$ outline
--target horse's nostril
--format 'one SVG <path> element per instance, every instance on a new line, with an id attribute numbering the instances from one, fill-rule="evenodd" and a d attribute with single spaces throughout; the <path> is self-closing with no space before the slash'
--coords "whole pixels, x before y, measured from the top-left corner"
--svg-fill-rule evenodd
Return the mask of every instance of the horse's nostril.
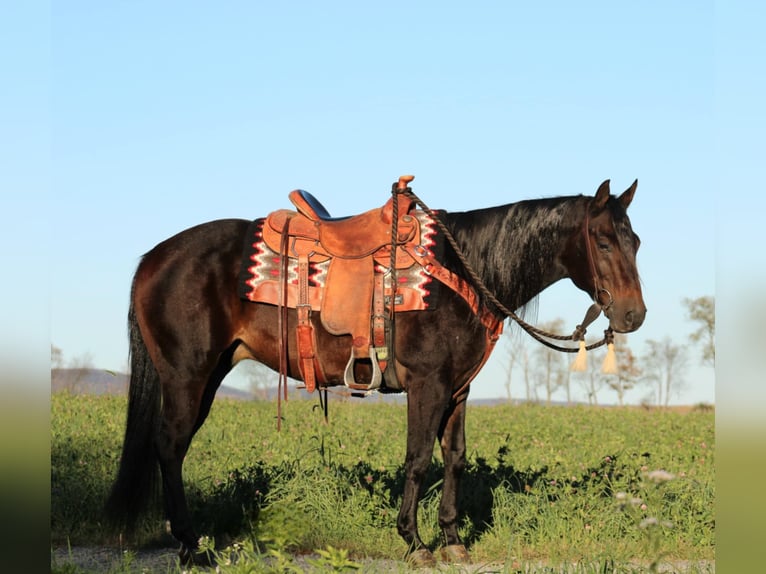
<path id="1" fill-rule="evenodd" d="M 632 309 L 631 311 L 627 311 L 625 315 L 625 321 L 628 326 L 632 325 L 633 324 L 634 316 Z"/>

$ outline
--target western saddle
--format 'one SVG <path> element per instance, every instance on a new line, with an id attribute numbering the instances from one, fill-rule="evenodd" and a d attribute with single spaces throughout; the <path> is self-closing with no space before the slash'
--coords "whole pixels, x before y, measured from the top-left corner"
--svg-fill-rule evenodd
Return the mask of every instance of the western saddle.
<path id="1" fill-rule="evenodd" d="M 300 369 L 308 392 L 315 390 L 317 377 L 324 379 L 316 353 L 315 335 L 310 319 L 311 310 L 321 311 L 321 323 L 330 334 L 352 336 L 352 349 L 344 374 L 344 383 L 354 390 L 370 390 L 380 387 L 388 356 L 385 326 L 387 322 L 383 276 L 375 271 L 376 264 L 391 268 L 392 229 L 397 228 L 396 245 L 419 239 L 420 226 L 417 218 L 410 214 L 414 201 L 402 195 L 392 196 L 384 206 L 351 217 L 333 218 L 315 197 L 303 190 L 294 190 L 288 196 L 298 211 L 278 210 L 267 217 L 263 227 L 263 240 L 271 250 L 298 262 L 298 286 L 285 284 L 281 304 L 298 310 L 297 338 Z M 309 263 L 322 263 L 330 260 L 325 286 L 320 297 L 309 295 Z M 369 359 L 372 367 L 372 378 L 369 385 L 358 385 L 354 379 L 354 364 L 361 359 Z M 405 251 L 396 250 L 395 268 L 406 268 L 416 263 Z M 397 183 L 397 190 L 405 190 L 414 176 L 402 176 Z"/>
<path id="2" fill-rule="evenodd" d="M 405 193 L 414 176 L 404 175 L 394 185 L 394 193 L 384 206 L 351 217 L 333 218 L 315 197 L 303 190 L 294 190 L 288 196 L 298 211 L 282 209 L 268 215 L 262 227 L 263 239 L 270 250 L 280 255 L 283 271 L 278 294 L 272 292 L 261 300 L 297 310 L 298 322 L 296 333 L 300 371 L 308 391 L 313 392 L 317 382 L 327 383 L 316 353 L 317 346 L 310 311 L 320 311 L 322 326 L 332 335 L 352 335 L 352 349 L 344 373 L 344 384 L 354 391 L 367 391 L 380 388 L 385 373 L 386 386 L 393 390 L 402 390 L 392 369 L 386 372 L 391 357 L 390 325 L 391 307 L 397 311 L 424 309 L 423 301 L 409 293 L 399 293 L 393 281 L 386 288 L 384 275 L 419 264 L 428 273 L 463 297 L 486 326 L 494 342 L 502 329 L 502 322 L 480 309 L 477 294 L 467 282 L 441 265 L 429 250 L 420 245 L 420 221 L 413 212 L 414 201 Z M 327 265 L 326 281 L 322 291 L 308 287 L 311 263 Z M 358 360 L 371 361 L 372 375 L 368 385 L 355 382 L 354 367 Z M 297 285 L 287 281 L 287 267 L 297 262 Z"/>

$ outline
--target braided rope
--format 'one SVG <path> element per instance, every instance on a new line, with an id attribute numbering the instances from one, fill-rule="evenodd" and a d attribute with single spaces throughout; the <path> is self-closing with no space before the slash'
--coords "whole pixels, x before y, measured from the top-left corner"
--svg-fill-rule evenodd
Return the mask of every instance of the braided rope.
<path id="1" fill-rule="evenodd" d="M 408 186 L 403 190 L 396 190 L 395 193 L 400 193 L 408 197 L 418 204 L 426 214 L 434 220 L 455 252 L 474 285 L 485 298 L 501 312 L 512 319 L 537 341 L 557 351 L 574 353 L 579 351 L 578 347 L 565 347 L 552 343 L 546 339 L 562 341 L 575 341 L 584 339 L 585 329 L 588 323 L 597 317 L 598 312 L 587 322 L 587 318 L 592 314 L 593 306 L 586 314 L 586 321 L 577 327 L 572 335 L 559 335 L 545 331 L 526 322 L 514 312 L 503 305 L 487 287 L 468 262 L 462 250 L 448 229 L 435 212 L 430 209 Z M 593 344 L 586 346 L 586 350 L 593 350 L 606 344 L 614 338 L 610 327 L 605 332 L 604 338 Z"/>

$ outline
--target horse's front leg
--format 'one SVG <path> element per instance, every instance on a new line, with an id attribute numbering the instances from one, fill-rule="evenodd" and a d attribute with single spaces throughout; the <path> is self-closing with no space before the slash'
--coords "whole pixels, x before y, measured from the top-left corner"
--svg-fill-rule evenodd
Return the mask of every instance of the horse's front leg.
<path id="1" fill-rule="evenodd" d="M 430 385 L 421 380 L 420 384 L 412 384 L 408 386 L 407 420 L 407 444 L 405 464 L 405 480 L 402 503 L 397 522 L 398 531 L 409 547 L 409 561 L 418 566 L 430 566 L 436 563 L 433 555 L 423 542 L 418 533 L 417 518 L 418 503 L 420 498 L 424 479 L 432 458 L 434 444 L 449 398 L 448 389 L 438 381 L 431 381 Z"/>
<path id="2" fill-rule="evenodd" d="M 445 470 L 442 494 L 439 511 L 439 524 L 444 535 L 445 547 L 443 552 L 445 559 L 453 562 L 470 563 L 470 557 L 458 533 L 458 519 L 459 515 L 457 501 L 461 477 L 466 463 L 465 418 L 468 392 L 467 390 L 452 402 L 450 408 L 438 433 Z"/>

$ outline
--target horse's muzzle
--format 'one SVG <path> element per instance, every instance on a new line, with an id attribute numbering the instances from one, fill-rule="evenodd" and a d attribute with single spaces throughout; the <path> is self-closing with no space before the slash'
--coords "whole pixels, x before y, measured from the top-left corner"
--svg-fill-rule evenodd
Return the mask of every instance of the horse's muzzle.
<path id="1" fill-rule="evenodd" d="M 622 333 L 627 333 L 635 331 L 643 324 L 646 313 L 646 308 L 642 301 L 627 305 L 615 303 L 605 311 L 605 315 L 609 318 L 610 326 L 615 332 Z"/>

